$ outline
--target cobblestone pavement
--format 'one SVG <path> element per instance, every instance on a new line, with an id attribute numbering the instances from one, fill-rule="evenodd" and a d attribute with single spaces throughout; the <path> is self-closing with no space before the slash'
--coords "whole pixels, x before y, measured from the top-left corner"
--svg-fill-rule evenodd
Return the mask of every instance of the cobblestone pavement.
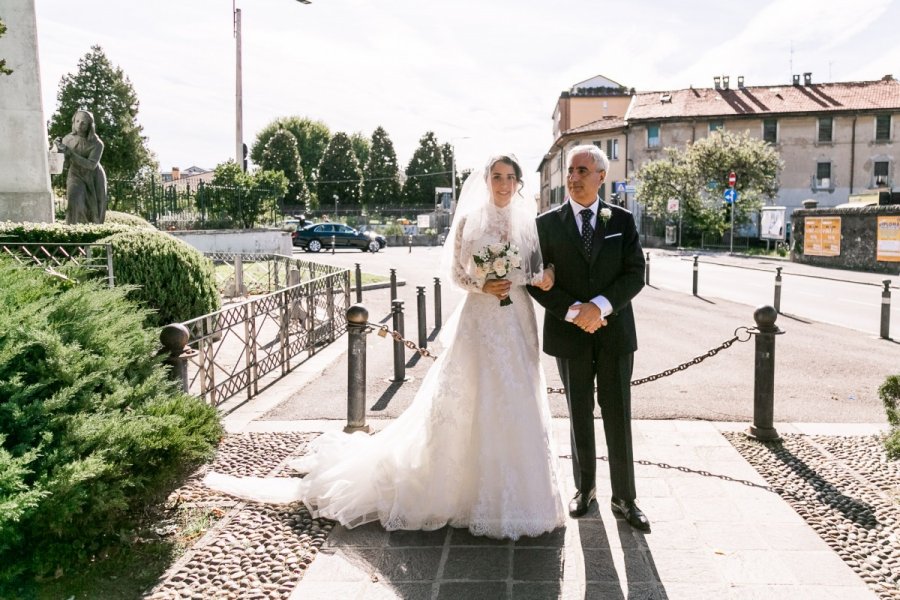
<path id="1" fill-rule="evenodd" d="M 900 600 L 900 463 L 886 460 L 883 448 L 875 436 L 850 436 L 846 437 L 786 435 L 778 442 L 757 442 L 740 433 L 725 433 L 726 437 L 770 485 L 869 586 L 880 598 Z"/>

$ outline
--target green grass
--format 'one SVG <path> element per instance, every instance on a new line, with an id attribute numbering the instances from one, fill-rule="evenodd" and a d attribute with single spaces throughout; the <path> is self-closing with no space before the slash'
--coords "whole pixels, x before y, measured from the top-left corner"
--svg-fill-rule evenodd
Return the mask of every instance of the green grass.
<path id="1" fill-rule="evenodd" d="M 264 294 L 269 292 L 266 288 L 270 277 L 269 268 L 269 262 L 243 262 L 244 276 L 243 281 L 250 294 Z M 234 268 L 232 264 L 217 264 L 215 268 L 215 278 L 221 292 L 222 283 L 233 276 Z M 362 272 L 362 285 L 377 283 L 383 283 L 389 281 L 388 277 Z M 309 281 L 309 272 L 304 269 L 301 272 L 301 281 Z M 351 287 L 355 285 L 355 276 L 351 270 Z M 279 281 L 283 282 L 283 270 L 279 275 Z"/>
<path id="2" fill-rule="evenodd" d="M 120 534 L 118 544 L 109 547 L 81 571 L 69 573 L 58 573 L 57 577 L 36 581 L 20 581 L 6 588 L 0 588 L 0 600 L 66 600 L 71 598 L 75 600 L 131 600 L 141 597 L 154 586 L 169 567 L 225 514 L 221 509 L 213 507 L 171 507 L 162 507 L 151 513 L 139 516 L 135 528 Z"/>

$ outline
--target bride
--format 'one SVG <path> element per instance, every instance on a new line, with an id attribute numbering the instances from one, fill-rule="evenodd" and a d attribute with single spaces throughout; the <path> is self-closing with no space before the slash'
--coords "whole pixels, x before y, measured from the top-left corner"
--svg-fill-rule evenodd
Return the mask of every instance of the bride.
<path id="1" fill-rule="evenodd" d="M 562 526 L 565 518 L 560 492 L 533 305 L 525 289 L 526 282 L 548 290 L 554 285 L 552 268 L 544 270 L 537 238 L 534 200 L 521 195 L 522 171 L 515 157 L 504 155 L 491 158 L 483 175 L 474 172 L 464 184 L 442 262 L 453 282 L 468 293 L 442 334 L 446 347 L 423 380 L 411 405 L 401 416 L 375 435 L 328 432 L 313 442 L 306 456 L 289 464 L 304 478 L 241 478 L 210 472 L 203 481 L 210 487 L 246 499 L 277 503 L 302 500 L 315 516 L 333 519 L 348 527 L 378 520 L 386 530 L 433 530 L 447 525 L 468 529 L 474 534 L 497 538 L 536 536 Z M 504 278 L 489 277 L 490 266 L 483 259 L 487 251 L 507 245 L 519 250 Z"/>

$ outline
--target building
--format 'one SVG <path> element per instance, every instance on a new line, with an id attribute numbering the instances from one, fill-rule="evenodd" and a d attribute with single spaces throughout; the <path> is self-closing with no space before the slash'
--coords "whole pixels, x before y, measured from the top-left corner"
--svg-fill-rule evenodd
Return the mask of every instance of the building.
<path id="1" fill-rule="evenodd" d="M 784 162 L 778 197 L 773 201 L 791 210 L 801 207 L 803 200 L 814 199 L 824 208 L 848 202 L 849 196 L 900 188 L 897 172 L 900 144 L 898 126 L 900 119 L 900 82 L 888 75 L 878 81 L 814 83 L 810 72 L 785 85 L 747 86 L 742 76 L 732 84 L 729 76 L 715 77 L 713 87 L 635 93 L 630 89 L 628 106 L 621 123 L 601 117 L 582 123 L 582 118 L 618 108 L 600 95 L 577 94 L 574 90 L 561 96 L 554 113 L 554 141 L 540 165 L 542 202 L 551 205 L 563 201 L 566 150 L 577 143 L 595 143 L 608 150 L 609 139 L 618 139 L 620 162 L 608 175 L 608 182 L 624 180 L 634 185 L 635 174 L 645 162 L 663 157 L 664 147 L 681 147 L 718 129 L 747 132 L 774 145 Z M 629 187 L 627 207 L 633 208 L 633 187 Z M 603 78 L 578 83 L 578 87 Z"/>
<path id="2" fill-rule="evenodd" d="M 195 166 L 191 166 L 183 171 L 177 167 L 173 167 L 170 172 L 164 172 L 160 174 L 164 187 L 168 188 L 173 187 L 179 191 L 189 189 L 195 190 L 200 183 L 206 184 L 210 184 L 214 175 L 214 171 Z"/>
<path id="3" fill-rule="evenodd" d="M 891 189 L 896 183 L 896 161 L 900 147 L 895 138 L 900 117 L 900 83 L 889 75 L 876 81 L 825 83 L 815 84 L 810 72 L 795 77 L 790 85 L 747 86 L 741 76 L 732 88 L 728 76 L 714 78 L 714 87 L 638 93 L 633 96 L 627 115 L 630 178 L 645 162 L 662 157 L 664 147 L 681 147 L 718 129 L 749 133 L 774 145 L 784 162 L 776 204 L 788 207 L 789 212 L 802 206 L 803 199 L 815 199 L 819 206 L 834 206 L 847 202 L 850 195 L 880 188 Z"/>

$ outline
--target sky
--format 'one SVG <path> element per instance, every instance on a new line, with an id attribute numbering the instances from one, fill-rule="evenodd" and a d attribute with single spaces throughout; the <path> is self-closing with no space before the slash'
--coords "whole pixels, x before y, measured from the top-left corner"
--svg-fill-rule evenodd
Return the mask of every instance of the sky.
<path id="1" fill-rule="evenodd" d="M 533 185 L 539 162 L 552 143 L 552 114 L 561 92 L 598 74 L 641 92 L 712 86 L 713 75 L 745 76 L 746 85 L 789 84 L 792 73 L 812 72 L 814 82 L 876 80 L 887 74 L 900 77 L 900 0 L 763 0 L 753 3 L 712 0 L 633 0 L 615 3 L 604 0 L 391 0 L 313 0 L 308 6 L 293 0 L 235 0 L 242 14 L 243 118 L 244 140 L 251 147 L 258 131 L 276 118 L 295 114 L 324 122 L 333 131 L 370 133 L 382 125 L 394 143 L 401 169 L 405 168 L 424 132 L 434 131 L 440 143 L 449 142 L 455 147 L 458 169 L 481 167 L 489 156 L 502 152 L 516 153 Z M 77 61 L 97 43 L 132 82 L 140 102 L 138 119 L 163 171 L 195 165 L 210 168 L 233 157 L 235 146 L 235 46 L 232 5 L 228 0 L 130 0 L 123 2 L 92 0 L 35 0 L 45 119 L 54 114 L 60 78 L 77 70 Z"/>

